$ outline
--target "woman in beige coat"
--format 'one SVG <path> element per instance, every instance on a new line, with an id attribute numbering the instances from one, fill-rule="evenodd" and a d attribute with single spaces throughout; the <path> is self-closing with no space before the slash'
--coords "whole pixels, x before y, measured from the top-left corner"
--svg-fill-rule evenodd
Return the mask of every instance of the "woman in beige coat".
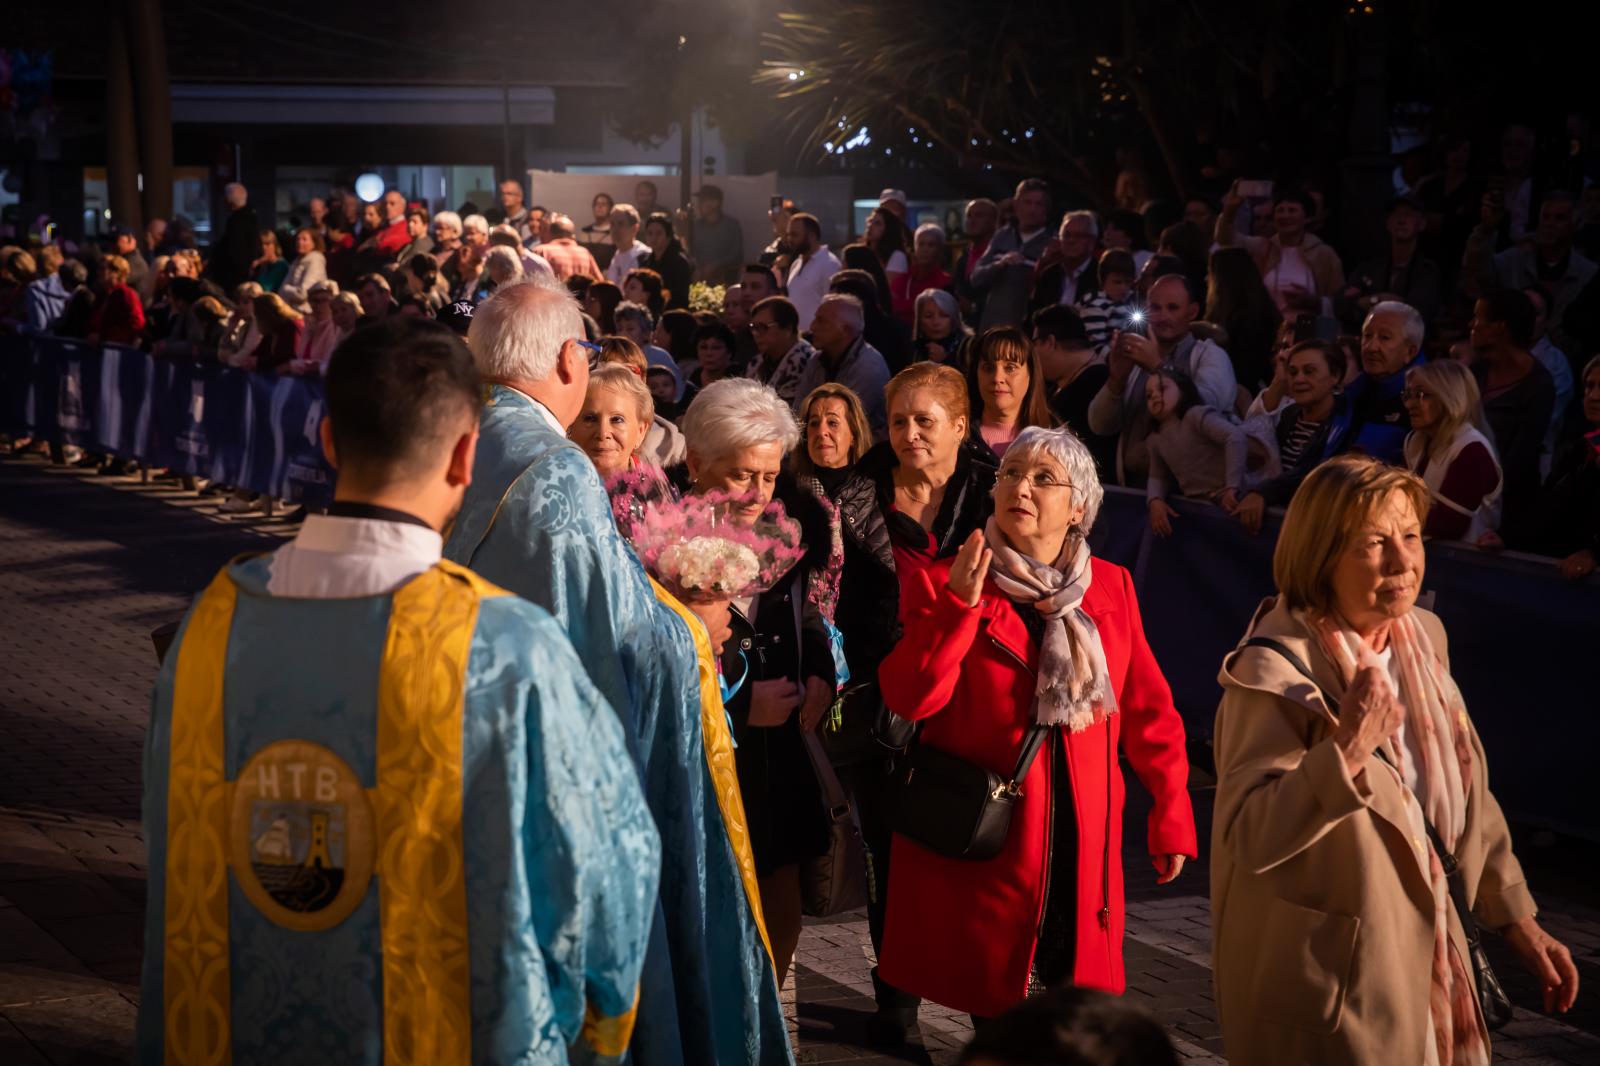
<path id="1" fill-rule="evenodd" d="M 1481 927 L 1502 932 L 1543 986 L 1546 1011 L 1569 1009 L 1579 980 L 1568 950 L 1541 929 L 1501 811 L 1488 789 L 1484 753 L 1450 674 L 1443 628 L 1435 616 L 1414 606 L 1424 568 L 1421 529 L 1429 501 L 1425 485 L 1405 471 L 1353 455 L 1328 462 L 1308 476 L 1290 504 L 1273 562 L 1280 595 L 1263 603 L 1239 649 L 1225 659 L 1215 741 L 1218 779 L 1211 857 L 1215 980 L 1224 1041 L 1230 1064 L 1335 1063 L 1479 1064 L 1489 1062 L 1488 1034 L 1478 1004 L 1465 936 L 1423 821 L 1426 816 L 1458 860 L 1474 916 Z M 1314 683 L 1277 650 L 1245 644 L 1251 638 L 1271 638 L 1309 667 Z"/>

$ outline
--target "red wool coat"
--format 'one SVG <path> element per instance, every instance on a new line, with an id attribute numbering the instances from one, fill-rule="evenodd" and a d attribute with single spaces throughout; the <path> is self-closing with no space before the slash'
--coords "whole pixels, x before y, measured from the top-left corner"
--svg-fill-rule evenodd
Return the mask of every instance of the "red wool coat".
<path id="1" fill-rule="evenodd" d="M 1121 994 L 1126 984 L 1122 952 L 1125 919 L 1121 857 L 1124 782 L 1115 757 L 1119 741 L 1155 802 L 1147 829 L 1150 854 L 1197 856 L 1196 833 L 1189 799 L 1183 726 L 1164 678 L 1146 641 L 1130 576 L 1124 568 L 1094 558 L 1091 586 L 1082 605 L 1098 628 L 1120 709 L 1105 722 L 1076 733 L 1058 729 L 1053 742 L 1063 745 L 1074 797 L 1073 809 L 1054 816 L 1075 816 L 1077 844 L 1076 927 L 1073 982 Z M 895 835 L 880 973 L 893 986 L 979 1017 L 994 1017 L 1024 998 L 1045 901 L 1051 761 L 1042 750 L 1026 776 L 1003 851 L 991 861 L 975 862 L 946 858 Z M 1015 608 L 991 580 L 978 607 L 970 609 L 947 590 L 951 558 L 909 577 L 902 593 L 904 636 L 879 669 L 885 702 L 894 713 L 923 723 L 921 741 L 1005 775 L 1013 771 L 1031 718 L 1037 653 Z"/>

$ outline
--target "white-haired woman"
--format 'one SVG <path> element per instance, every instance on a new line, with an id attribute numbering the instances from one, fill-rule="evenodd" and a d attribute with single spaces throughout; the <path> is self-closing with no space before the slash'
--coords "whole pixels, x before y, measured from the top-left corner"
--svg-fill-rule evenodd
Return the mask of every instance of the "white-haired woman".
<path id="1" fill-rule="evenodd" d="M 925 291 L 944 291 L 954 279 L 947 269 L 948 259 L 944 230 L 939 224 L 930 222 L 918 226 L 914 233 L 912 253 L 909 269 L 903 276 L 891 279 L 892 312 L 906 324 L 916 327 L 915 306 L 919 295 Z"/>
<path id="2" fill-rule="evenodd" d="M 831 542 L 826 511 L 814 496 L 797 486 L 783 459 L 797 445 L 800 433 L 790 406 L 769 387 L 748 379 L 726 378 L 705 387 L 689 406 L 682 423 L 686 444 L 689 493 L 734 493 L 741 501 L 732 508 L 732 521 L 752 525 L 776 498 L 801 526 L 807 555 L 766 593 L 732 606 L 732 636 L 725 644 L 721 663 L 725 684 L 737 688 L 725 702 L 734 724 L 738 773 L 759 881 L 761 902 L 781 984 L 786 976 L 799 936 L 801 922 L 800 865 L 825 849 L 829 840 L 820 795 L 801 731 L 814 729 L 833 700 L 836 670 L 827 630 L 817 607 L 806 594 L 810 572 L 827 565 Z"/>
<path id="3" fill-rule="evenodd" d="M 1259 608 L 1238 650 L 1224 659 L 1214 736 L 1218 780 L 1210 855 L 1214 971 L 1225 1052 L 1235 1066 L 1287 1063 L 1489 1063 L 1491 1054 L 1464 924 L 1451 897 L 1457 893 L 1477 924 L 1497 930 L 1542 986 L 1545 1012 L 1570 1009 L 1580 980 L 1569 951 L 1542 930 L 1502 812 L 1487 785 L 1484 751 L 1451 671 L 1444 630 L 1436 616 L 1416 606 L 1426 562 L 1421 538 L 1430 492 L 1413 474 L 1363 456 L 1339 456 L 1314 469 L 1298 488 L 1284 519 L 1272 564 L 1279 595 Z"/>
<path id="4" fill-rule="evenodd" d="M 1025 743 L 1037 744 L 1036 755 L 1014 782 L 1019 788 L 1003 843 L 991 859 L 956 857 L 900 813 L 894 837 L 880 975 L 901 989 L 983 1018 L 995 1017 L 1039 988 L 1070 984 L 1120 992 L 1124 989 L 1121 844 L 1124 783 L 1118 764 L 1118 745 L 1156 802 L 1148 823 L 1148 851 L 1162 883 L 1170 882 L 1197 853 L 1182 722 L 1145 637 L 1130 576 L 1124 569 L 1091 556 L 1086 540 L 1103 496 L 1091 453 L 1070 431 L 1035 427 L 1022 431 L 1000 462 L 993 517 L 960 550 L 903 585 L 904 635 L 878 671 L 888 709 L 922 724 L 901 800 L 910 800 L 919 762 L 953 758 L 1010 779 L 1022 765 Z"/>
<path id="5" fill-rule="evenodd" d="M 953 367 L 965 374 L 974 334 L 961 316 L 958 302 L 951 293 L 943 289 L 929 289 L 915 296 L 912 322 L 913 334 L 913 361 L 930 361 Z"/>
<path id="6" fill-rule="evenodd" d="M 523 266 L 517 250 L 503 245 L 496 245 L 488 249 L 483 264 L 483 269 L 473 297 L 474 303 L 482 301 L 499 288 L 517 282 L 523 278 Z"/>
<path id="7" fill-rule="evenodd" d="M 602 479 L 607 480 L 636 464 L 638 450 L 653 425 L 654 403 L 640 373 L 628 365 L 613 363 L 600 366 L 591 371 L 584 406 L 577 419 L 568 429 L 568 437 L 580 446 L 593 462 Z"/>

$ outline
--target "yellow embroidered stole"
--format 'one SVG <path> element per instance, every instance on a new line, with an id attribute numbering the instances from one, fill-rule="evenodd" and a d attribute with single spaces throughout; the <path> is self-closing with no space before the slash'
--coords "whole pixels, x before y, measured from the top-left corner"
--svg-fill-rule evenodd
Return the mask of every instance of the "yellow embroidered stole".
<path id="1" fill-rule="evenodd" d="M 376 785 L 368 794 L 376 815 L 383 972 L 385 1062 L 392 1065 L 469 1063 L 471 1050 L 470 989 L 462 834 L 462 735 L 466 671 L 481 598 L 508 594 L 463 568 L 443 562 L 395 591 L 380 677 Z M 228 888 L 230 782 L 224 779 L 223 675 L 237 592 L 226 568 L 202 594 L 184 634 L 175 669 L 169 778 L 163 973 L 165 1048 L 168 1063 L 225 1065 L 231 1061 Z"/>
<path id="2" fill-rule="evenodd" d="M 691 633 L 695 646 L 701 702 L 701 719 L 704 747 L 712 784 L 733 853 L 757 927 L 770 959 L 771 949 L 761 906 L 755 863 L 738 781 L 732 738 L 723 704 L 714 655 L 702 622 L 652 577 L 651 584 L 658 600 L 681 618 Z"/>

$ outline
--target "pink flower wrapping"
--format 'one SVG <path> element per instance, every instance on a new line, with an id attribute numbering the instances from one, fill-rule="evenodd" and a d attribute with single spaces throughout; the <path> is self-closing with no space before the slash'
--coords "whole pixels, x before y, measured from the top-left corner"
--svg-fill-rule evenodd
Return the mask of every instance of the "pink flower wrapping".
<path id="1" fill-rule="evenodd" d="M 693 603 L 744 598 L 768 590 L 804 556 L 799 523 L 788 517 L 781 503 L 773 502 L 753 525 L 737 524 L 730 515 L 732 508 L 747 497 L 715 492 L 675 499 L 660 473 L 644 467 L 621 472 L 608 483 L 617 525 L 651 575 L 683 602 Z"/>

